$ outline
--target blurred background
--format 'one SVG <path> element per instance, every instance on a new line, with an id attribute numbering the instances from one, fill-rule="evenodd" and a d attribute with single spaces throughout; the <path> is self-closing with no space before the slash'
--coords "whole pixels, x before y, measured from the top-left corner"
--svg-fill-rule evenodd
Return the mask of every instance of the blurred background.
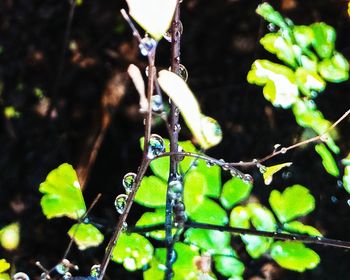
<path id="1" fill-rule="evenodd" d="M 66 233 L 72 222 L 67 219 L 45 220 L 39 204 L 41 196 L 37 188 L 49 172 L 63 162 L 71 163 L 78 171 L 87 205 L 101 192 L 102 198 L 91 214 L 92 220 L 101 225 L 104 233 L 109 234 L 118 216 L 113 205 L 114 197 L 123 191 L 121 181 L 125 173 L 137 170 L 141 157 L 139 139 L 143 134 L 143 117 L 138 111 L 138 96 L 125 71 L 131 62 L 144 69 L 147 61 L 139 54 L 138 45 L 120 14 L 120 8 L 126 8 L 126 2 L 118 0 L 86 0 L 76 5 L 67 0 L 0 0 L 0 227 L 19 220 L 21 228 L 21 241 L 17 250 L 8 252 L 0 248 L 0 255 L 12 263 L 16 270 L 28 273 L 32 279 L 39 279 L 40 271 L 33 265 L 37 260 L 49 268 L 61 258 L 69 239 Z M 291 110 L 276 109 L 264 99 L 261 88 L 247 84 L 246 76 L 254 60 L 258 58 L 272 58 L 259 43 L 259 39 L 268 31 L 267 24 L 254 12 L 260 1 L 250 0 L 184 0 L 181 7 L 181 17 L 184 28 L 181 60 L 189 72 L 188 82 L 206 114 L 215 118 L 221 124 L 224 137 L 222 143 L 208 152 L 212 156 L 230 161 L 249 160 L 269 154 L 275 144 L 289 145 L 299 140 L 303 131 L 296 123 Z M 318 228 L 329 238 L 349 240 L 350 226 L 350 195 L 342 188 L 341 181 L 327 174 L 322 167 L 321 161 L 311 145 L 278 157 L 275 162 L 294 161 L 293 167 L 276 177 L 272 187 L 279 189 L 298 183 L 307 186 L 316 198 L 317 208 L 310 216 L 308 222 Z M 339 0 L 280 0 L 269 2 L 278 10 L 298 24 L 310 24 L 317 21 L 323 21 L 333 26 L 337 32 L 336 48 L 350 59 L 350 20 L 347 11 L 347 1 Z M 350 251 L 319 246 L 311 246 L 320 254 L 322 261 L 316 269 L 302 274 L 283 270 L 267 258 L 251 259 L 245 253 L 242 258 L 246 265 L 245 279 L 347 279 L 350 272 Z M 350 107 L 350 81 L 339 84 L 328 84 L 325 92 L 318 97 L 316 103 L 327 119 L 334 122 Z M 104 246 L 82 252 L 73 247 L 69 259 L 80 266 L 82 275 L 87 275 L 92 265 L 100 262 L 104 251 Z M 339 126 L 339 146 L 343 152 L 335 158 L 339 161 L 350 152 L 350 123 L 349 118 Z M 266 205 L 271 188 L 264 185 L 258 171 L 250 170 L 255 180 L 254 196 Z M 108 279 L 142 279 L 142 273 L 129 273 L 113 262 L 108 269 Z M 156 60 L 157 69 L 169 68 L 169 43 L 163 39 L 160 44 Z M 143 208 L 135 205 L 128 224 L 137 220 Z M 155 122 L 154 131 L 166 137 L 166 129 L 162 123 Z M 180 137 L 183 141 L 192 137 L 184 124 Z"/>

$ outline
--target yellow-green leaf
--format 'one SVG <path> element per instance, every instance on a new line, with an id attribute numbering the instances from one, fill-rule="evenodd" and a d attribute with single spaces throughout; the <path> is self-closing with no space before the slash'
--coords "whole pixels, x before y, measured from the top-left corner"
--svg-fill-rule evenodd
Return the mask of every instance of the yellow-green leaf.
<path id="1" fill-rule="evenodd" d="M 80 250 L 84 250 L 89 248 L 92 247 L 97 247 L 103 242 L 104 238 L 103 234 L 93 225 L 91 224 L 85 224 L 81 223 L 83 224 L 75 224 L 69 229 L 68 234 L 75 242 Z"/>
<path id="2" fill-rule="evenodd" d="M 288 163 L 284 163 L 268 167 L 266 167 L 266 169 L 263 174 L 264 182 L 267 185 L 271 184 L 271 183 L 273 179 L 273 175 L 282 169 L 286 167 L 288 167 L 292 165 L 292 162 L 286 162 Z"/>
<path id="3" fill-rule="evenodd" d="M 176 74 L 166 70 L 160 71 L 158 80 L 161 87 L 164 91 L 178 107 L 186 123 L 201 147 L 207 149 L 218 144 L 222 139 L 222 132 L 218 123 L 213 119 L 202 114 L 197 100 L 183 79 Z"/>
<path id="4" fill-rule="evenodd" d="M 299 87 L 299 88 L 303 94 L 309 97 L 315 97 L 314 91 L 315 92 L 321 92 L 325 89 L 326 83 L 317 73 L 306 69 L 302 67 L 299 67 L 296 71 L 295 76 L 296 74 L 296 81 Z"/>
<path id="5" fill-rule="evenodd" d="M 129 7 L 129 13 L 140 26 L 148 33 L 157 40 L 160 40 L 163 36 L 165 32 L 169 29 L 177 3 L 177 0 L 126 0 Z"/>
<path id="6" fill-rule="evenodd" d="M 2 273 L 6 271 L 10 268 L 10 264 L 4 259 L 0 259 L 0 273 Z"/>
<path id="7" fill-rule="evenodd" d="M 13 223 L 9 225 L 8 225 L 1 229 L 0 234 L 0 239 L 1 245 L 4 249 L 9 250 L 14 250 L 18 247 L 20 240 L 20 228 L 19 223 Z"/>
<path id="8" fill-rule="evenodd" d="M 335 160 L 332 154 L 331 153 L 323 143 L 322 143 L 315 145 L 315 149 L 322 159 L 322 163 L 326 171 L 331 175 L 335 177 L 338 177 L 340 172 L 337 165 Z"/>

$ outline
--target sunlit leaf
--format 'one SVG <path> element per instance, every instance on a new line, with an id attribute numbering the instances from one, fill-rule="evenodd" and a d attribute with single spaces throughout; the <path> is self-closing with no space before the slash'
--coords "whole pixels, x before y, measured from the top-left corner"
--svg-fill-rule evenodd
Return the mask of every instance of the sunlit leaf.
<path id="1" fill-rule="evenodd" d="M 250 235 L 246 234 L 241 236 L 243 242 L 245 243 L 247 251 L 252 258 L 258 258 L 264 254 L 270 247 L 274 239 L 265 237 Z"/>
<path id="2" fill-rule="evenodd" d="M 177 2 L 176 0 L 146 0 L 148 1 L 140 0 L 126 0 L 128 4 L 129 8 L 129 13 L 134 19 L 147 33 L 151 34 L 154 38 L 158 40 L 162 38 L 165 32 L 169 29 L 170 25 L 175 9 Z"/>
<path id="3" fill-rule="evenodd" d="M 130 234 L 122 233 L 118 240 L 117 244 L 113 250 L 112 256 L 112 260 L 123 265 L 126 269 L 130 271 L 134 271 L 142 268 L 149 263 L 152 258 L 154 249 L 152 245 L 146 238 L 141 235 L 134 233 Z"/>
<path id="4" fill-rule="evenodd" d="M 317 72 L 317 58 L 313 59 L 308 56 L 304 55 L 301 55 L 300 58 L 300 62 L 303 68 L 309 71 L 313 72 Z"/>
<path id="5" fill-rule="evenodd" d="M 269 4 L 267 2 L 263 2 L 265 3 L 260 4 L 256 10 L 257 13 L 262 16 L 265 20 L 278 26 L 282 28 L 283 29 L 288 29 L 288 26 L 285 21 L 283 17 L 279 12 L 275 11 L 273 7 Z"/>
<path id="6" fill-rule="evenodd" d="M 86 224 L 82 223 L 80 224 L 75 224 L 69 229 L 68 234 L 75 242 L 80 250 L 84 250 L 91 247 L 97 247 L 103 242 L 104 238 L 103 234 L 93 225 L 91 224 Z"/>
<path id="7" fill-rule="evenodd" d="M 197 100 L 183 79 L 176 74 L 166 70 L 161 70 L 159 74 L 158 82 L 166 94 L 170 97 L 180 110 L 181 113 L 187 125 L 202 148 L 207 149 L 218 144 L 222 139 L 222 132 L 218 123 L 213 119 L 202 114 Z"/>
<path id="8" fill-rule="evenodd" d="M 348 80 L 349 76 L 349 65 L 347 60 L 343 55 L 339 53 L 335 53 L 333 57 L 322 60 L 318 65 L 318 72 L 319 70 L 321 76 L 326 80 L 330 82 L 338 83 L 341 82 Z"/>
<path id="9" fill-rule="evenodd" d="M 216 270 L 222 275 L 226 277 L 240 276 L 243 274 L 245 267 L 243 263 L 236 258 L 235 257 L 225 256 L 214 256 L 214 262 Z"/>
<path id="10" fill-rule="evenodd" d="M 139 93 L 140 99 L 139 103 L 141 111 L 146 112 L 148 107 L 148 103 L 145 92 L 145 84 L 140 70 L 136 65 L 132 64 L 130 64 L 127 71 L 129 75 L 132 80 L 137 91 Z"/>
<path id="11" fill-rule="evenodd" d="M 298 25 L 300 26 L 293 26 L 293 32 L 295 40 L 298 45 L 303 48 L 303 49 L 308 47 L 312 42 L 314 38 L 314 36 L 312 28 L 308 26 L 302 25 Z"/>
<path id="12" fill-rule="evenodd" d="M 5 117 L 9 119 L 19 118 L 21 114 L 15 109 L 16 108 L 12 106 L 8 106 L 6 107 L 5 107 L 3 112 L 4 112 Z"/>
<path id="13" fill-rule="evenodd" d="M 143 213 L 143 214 L 138 221 L 137 220 L 136 226 L 142 227 L 143 226 L 149 226 L 163 224 L 165 223 L 165 208 L 159 208 L 152 212 L 147 212 Z M 158 230 L 147 233 L 147 237 L 148 235 L 151 237 L 158 240 L 164 240 L 165 238 L 165 231 L 163 230 Z M 174 228 L 173 233 L 177 232 Z"/>
<path id="14" fill-rule="evenodd" d="M 347 157 L 342 160 L 342 164 L 346 166 L 350 166 L 350 152 Z"/>
<path id="15" fill-rule="evenodd" d="M 299 87 L 299 88 L 303 94 L 309 97 L 315 97 L 315 92 L 321 92 L 325 89 L 326 85 L 326 82 L 315 72 L 310 71 L 305 69 L 306 68 L 299 67 L 296 71 L 295 76 L 296 74 L 296 81 Z"/>
<path id="16" fill-rule="evenodd" d="M 314 35 L 313 46 L 319 56 L 324 59 L 324 58 L 328 58 L 332 55 L 336 38 L 336 33 L 333 27 L 326 24 L 322 22 L 318 23 L 315 23 L 311 25 Z"/>
<path id="17" fill-rule="evenodd" d="M 202 203 L 205 198 L 206 180 L 202 173 L 201 173 L 197 171 L 192 171 L 185 176 L 184 187 L 184 202 L 186 206 L 186 212 L 190 215 L 194 212 L 195 212 L 198 207 L 201 207 Z"/>
<path id="18" fill-rule="evenodd" d="M 234 208 L 233 209 L 230 214 L 230 225 L 231 227 L 244 228 L 249 228 L 250 226 L 250 219 L 251 215 L 250 210 L 246 207 L 242 206 L 238 206 Z"/>
<path id="19" fill-rule="evenodd" d="M 317 229 L 313 227 L 308 225 L 304 225 L 304 224 L 298 221 L 291 221 L 293 222 L 283 224 L 283 228 L 288 231 L 295 233 L 303 234 L 307 234 L 311 236 L 322 236 L 322 235 Z"/>
<path id="20" fill-rule="evenodd" d="M 234 205 L 240 202 L 248 197 L 251 191 L 252 187 L 252 185 L 244 182 L 239 178 L 238 177 L 234 177 L 228 181 L 224 184 L 220 198 L 220 201 L 223 206 L 227 209 L 231 209 Z"/>
<path id="21" fill-rule="evenodd" d="M 267 33 L 260 41 L 260 42 L 266 50 L 274 54 L 281 60 L 287 64 L 293 67 L 297 66 L 296 60 L 292 46 L 288 41 L 284 39 L 282 35 L 279 33 Z"/>
<path id="22" fill-rule="evenodd" d="M 86 211 L 86 207 L 76 173 L 72 166 L 66 163 L 64 163 L 57 168 L 51 171 L 47 176 L 45 182 L 40 184 L 39 191 L 44 194 L 41 200 L 41 204 L 43 212 L 48 219 L 65 216 L 75 219 L 82 217 Z"/>
<path id="23" fill-rule="evenodd" d="M 309 190 L 303 186 L 299 185 L 293 185 L 293 186 L 286 188 L 283 193 L 278 192 L 280 191 L 274 190 L 272 191 L 269 198 L 269 202 L 273 210 L 278 218 L 282 223 L 287 222 L 293 219 L 307 214 L 314 210 L 315 206 L 315 201 L 314 197 L 310 194 Z"/>
<path id="24" fill-rule="evenodd" d="M 323 114 L 319 111 L 313 101 L 308 101 L 299 99 L 292 107 L 297 123 L 301 126 L 305 128 L 310 128 L 314 130 L 318 135 L 323 135 L 328 128 L 333 124 L 324 118 Z M 337 139 L 338 135 L 337 136 L 337 132 L 334 128 L 330 133 L 326 134 L 327 138 L 326 142 L 329 148 L 337 155 L 340 151 L 339 147 L 335 144 L 334 139 Z"/>
<path id="25" fill-rule="evenodd" d="M 271 257 L 281 266 L 288 269 L 297 271 L 302 272 L 308 269 L 312 269 L 316 267 L 320 262 L 320 258 L 317 253 L 310 249 L 305 247 L 303 243 L 294 241 L 288 241 L 284 242 L 280 241 L 276 241 L 271 247 Z"/>
<path id="26" fill-rule="evenodd" d="M 195 245 L 203 250 L 207 251 L 210 254 L 216 254 L 235 255 L 235 253 L 230 246 L 231 235 L 228 233 L 215 230 L 209 230 L 193 228 L 189 228 L 185 233 L 185 241 L 183 242 L 189 243 Z"/>
<path id="27" fill-rule="evenodd" d="M 10 264 L 4 259 L 0 259 L 0 273 L 2 273 L 6 271 L 10 268 Z"/>
<path id="28" fill-rule="evenodd" d="M 221 169 L 220 167 L 216 165 L 209 167 L 207 165 L 205 161 L 201 160 L 200 160 L 195 170 L 202 173 L 206 179 L 205 192 L 206 196 L 217 198 L 220 196 L 221 190 Z"/>
<path id="29" fill-rule="evenodd" d="M 326 171 L 331 175 L 335 177 L 338 177 L 340 172 L 339 171 L 338 167 L 334 158 L 330 151 L 327 148 L 323 143 L 322 143 L 315 145 L 315 149 L 322 159 L 322 163 Z"/>
<path id="30" fill-rule="evenodd" d="M 284 163 L 268 167 L 266 167 L 266 171 L 264 171 L 263 176 L 265 185 L 270 185 L 273 179 L 273 175 L 282 169 L 286 167 L 288 167 L 292 165 L 292 162 L 286 162 L 288 163 Z"/>
<path id="31" fill-rule="evenodd" d="M 275 219 L 271 211 L 265 207 L 257 203 L 251 203 L 247 206 L 250 212 L 252 225 L 258 230 L 269 231 L 275 231 L 277 227 L 277 224 Z"/>
<path id="32" fill-rule="evenodd" d="M 263 93 L 265 98 L 273 104 L 274 106 L 279 107 L 287 108 L 296 102 L 299 95 L 298 88 L 296 84 L 296 80 L 295 75 L 292 70 L 287 67 L 286 66 L 274 63 L 268 60 L 256 60 L 253 64 L 251 69 L 248 74 L 247 79 L 249 83 L 264 86 Z"/>
<path id="33" fill-rule="evenodd" d="M 350 166 L 346 166 L 344 170 L 343 183 L 343 185 L 345 189 L 349 194 L 350 192 Z"/>
<path id="34" fill-rule="evenodd" d="M 197 275 L 198 271 L 194 261 L 196 257 L 199 256 L 198 252 L 198 248 L 191 246 L 185 244 L 177 241 L 174 247 L 176 254 L 176 260 L 173 266 L 174 276 L 172 279 L 177 280 L 198 280 Z M 165 263 L 166 253 L 166 248 L 157 248 L 155 254 L 155 256 L 150 264 L 150 268 L 143 272 L 144 280 L 155 280 L 164 278 L 164 272 L 166 269 Z"/>
<path id="35" fill-rule="evenodd" d="M 212 200 L 207 198 L 206 197 L 196 209 L 195 211 L 188 215 L 193 220 L 197 222 L 218 225 L 223 225 L 227 224 L 228 220 L 227 214 L 226 213 L 224 209 L 218 204 Z"/>
<path id="36" fill-rule="evenodd" d="M 150 177 L 145 176 L 142 180 L 139 188 L 136 194 L 135 201 L 143 206 L 155 208 L 164 207 L 166 202 L 166 197 L 167 183 L 161 179 L 155 176 L 148 176 Z"/>
<path id="37" fill-rule="evenodd" d="M 18 247 L 20 240 L 20 228 L 19 223 L 13 223 L 4 227 L 0 230 L 0 242 L 2 247 L 7 250 L 14 250 Z"/>

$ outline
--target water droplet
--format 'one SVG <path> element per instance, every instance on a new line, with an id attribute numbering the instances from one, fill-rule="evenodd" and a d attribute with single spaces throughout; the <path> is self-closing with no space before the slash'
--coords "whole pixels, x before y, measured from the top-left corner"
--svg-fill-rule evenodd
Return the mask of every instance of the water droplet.
<path id="1" fill-rule="evenodd" d="M 274 146 L 274 150 L 272 151 L 276 152 L 281 146 L 281 144 L 275 144 Z"/>
<path id="2" fill-rule="evenodd" d="M 51 276 L 49 276 L 44 272 L 40 275 L 40 280 L 46 280 L 50 278 L 47 278 Z M 15 278 L 13 279 L 15 280 Z"/>
<path id="3" fill-rule="evenodd" d="M 259 169 L 260 173 L 262 173 L 262 174 L 266 172 L 267 170 L 266 166 L 262 165 L 263 164 L 258 164 L 257 166 Z"/>
<path id="4" fill-rule="evenodd" d="M 233 168 L 231 170 L 230 168 L 230 173 L 233 177 L 237 177 L 239 175 L 239 171 Z"/>
<path id="5" fill-rule="evenodd" d="M 331 196 L 331 201 L 334 205 L 335 204 L 339 201 L 338 200 L 335 196 Z"/>
<path id="6" fill-rule="evenodd" d="M 177 154 L 176 159 L 179 163 L 181 161 L 186 157 L 184 155 L 178 155 Z M 178 152 L 183 152 L 183 148 L 180 146 L 178 146 Z"/>
<path id="7" fill-rule="evenodd" d="M 188 72 L 184 65 L 180 64 L 179 63 L 179 67 L 175 73 L 179 76 L 186 82 L 187 82 L 188 76 Z M 169 71 L 171 71 L 171 67 L 169 67 Z"/>
<path id="8" fill-rule="evenodd" d="M 163 111 L 163 106 L 162 97 L 160 95 L 156 94 L 157 95 L 154 95 L 153 94 L 151 103 L 152 107 L 152 111 L 157 112 Z"/>
<path id="9" fill-rule="evenodd" d="M 347 203 L 350 207 L 350 198 L 348 201 L 347 199 Z"/>
<path id="10" fill-rule="evenodd" d="M 119 214 L 123 214 L 123 213 L 125 209 L 126 203 L 128 196 L 125 194 L 121 194 L 117 196 L 114 203 L 116 209 Z"/>
<path id="11" fill-rule="evenodd" d="M 169 182 L 169 188 L 170 188 L 172 192 L 177 193 L 182 193 L 183 189 L 183 185 L 181 181 L 179 180 L 174 180 Z"/>
<path id="12" fill-rule="evenodd" d="M 314 98 L 316 98 L 318 96 L 318 92 L 314 90 L 310 90 L 312 91 L 309 93 L 311 93 L 311 97 Z"/>
<path id="13" fill-rule="evenodd" d="M 174 128 L 174 132 L 178 132 L 177 133 L 181 130 L 181 125 L 179 124 L 175 124 Z"/>
<path id="14" fill-rule="evenodd" d="M 254 182 L 253 177 L 249 174 L 244 174 L 242 179 L 244 183 L 249 184 L 251 184 L 251 186 Z"/>
<path id="15" fill-rule="evenodd" d="M 167 40 L 169 42 L 173 41 L 172 40 L 172 29 L 170 28 L 163 36 L 165 40 Z M 183 25 L 181 21 L 178 21 L 179 26 L 178 28 L 178 32 L 177 37 L 181 36 L 183 32 Z M 183 1 L 181 0 L 180 4 Z"/>
<path id="16" fill-rule="evenodd" d="M 175 263 L 176 259 L 177 259 L 177 255 L 175 250 L 172 250 L 170 261 L 170 263 L 173 263 L 171 264 Z"/>
<path id="17" fill-rule="evenodd" d="M 272 23 L 269 23 L 267 26 L 268 30 L 271 32 L 276 32 L 277 28 L 275 27 L 277 26 Z"/>
<path id="18" fill-rule="evenodd" d="M 321 237 L 317 237 L 317 240 L 320 241 L 323 239 Z"/>
<path id="19" fill-rule="evenodd" d="M 215 165 L 215 163 L 213 161 L 209 160 L 207 160 L 206 163 L 207 167 L 209 167 L 209 168 Z"/>
<path id="20" fill-rule="evenodd" d="M 13 275 L 13 280 L 30 280 L 29 276 L 27 274 L 22 272 L 19 272 Z"/>
<path id="21" fill-rule="evenodd" d="M 127 173 L 124 177 L 122 182 L 125 190 L 128 195 L 131 192 L 135 179 L 137 175 L 135 173 L 129 172 L 131 173 Z"/>
<path id="22" fill-rule="evenodd" d="M 149 146 L 147 155 L 149 159 L 153 159 L 154 157 L 159 155 L 165 151 L 165 146 L 164 141 L 162 137 L 156 134 L 152 134 L 149 141 Z"/>
<path id="23" fill-rule="evenodd" d="M 287 148 L 283 147 L 284 148 L 281 148 L 280 152 L 282 153 L 280 154 L 285 154 L 287 152 Z"/>
<path id="24" fill-rule="evenodd" d="M 337 186 L 338 188 L 342 188 L 343 186 L 343 182 L 341 180 L 337 180 Z"/>
<path id="25" fill-rule="evenodd" d="M 202 116 L 201 121 L 201 127 L 203 135 L 207 143 L 211 146 L 213 146 L 221 142 L 222 138 L 222 131 L 220 126 L 216 120 L 210 117 L 204 116 Z"/>
<path id="26" fill-rule="evenodd" d="M 98 264 L 94 265 L 91 268 L 90 272 L 90 276 L 94 277 L 96 278 L 100 276 L 100 265 Z"/>
<path id="27" fill-rule="evenodd" d="M 63 279 L 66 279 L 64 280 L 72 278 L 72 276 L 70 272 L 66 272 L 63 276 Z"/>
<path id="28" fill-rule="evenodd" d="M 55 270 L 60 274 L 63 275 L 67 272 L 69 271 L 69 264 L 70 264 L 69 260 L 65 259 L 63 259 L 60 263 L 55 266 Z"/>
<path id="29" fill-rule="evenodd" d="M 128 227 L 128 224 L 125 222 L 123 222 L 122 229 L 123 232 L 126 232 Z"/>
<path id="30" fill-rule="evenodd" d="M 147 56 L 148 54 L 154 50 L 157 44 L 157 42 L 152 38 L 148 37 L 144 37 L 141 41 L 139 45 L 140 51 L 143 56 Z"/>

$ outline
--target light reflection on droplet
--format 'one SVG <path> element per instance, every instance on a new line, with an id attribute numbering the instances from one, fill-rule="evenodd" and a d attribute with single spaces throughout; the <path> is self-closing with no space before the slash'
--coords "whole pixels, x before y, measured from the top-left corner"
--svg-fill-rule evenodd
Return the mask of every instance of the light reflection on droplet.
<path id="1" fill-rule="evenodd" d="M 188 72 L 185 66 L 181 64 L 179 64 L 179 68 L 174 72 L 179 76 L 186 82 L 187 82 L 188 78 Z M 171 71 L 171 67 L 169 67 L 169 71 Z"/>
<path id="2" fill-rule="evenodd" d="M 121 194 L 117 196 L 114 203 L 116 209 L 119 214 L 123 214 L 123 213 L 125 209 L 126 203 L 128 196 L 125 194 Z"/>
<path id="3" fill-rule="evenodd" d="M 100 265 L 98 264 L 96 264 L 92 266 L 90 272 L 90 276 L 94 277 L 96 278 L 100 276 Z"/>
<path id="4" fill-rule="evenodd" d="M 124 176 L 124 177 L 122 181 L 124 188 L 127 194 L 129 194 L 131 192 L 136 176 L 136 174 L 131 172 L 130 172 L 128 173 Z"/>
<path id="5" fill-rule="evenodd" d="M 165 152 L 165 146 L 164 141 L 162 137 L 156 134 L 152 134 L 149 141 L 149 144 L 147 156 L 150 159 L 152 159 L 157 156 Z"/>
<path id="6" fill-rule="evenodd" d="M 30 280 L 29 276 L 25 273 L 21 272 L 17 272 L 17 273 L 13 275 L 13 280 Z"/>
<path id="7" fill-rule="evenodd" d="M 151 103 L 152 107 L 152 111 L 155 112 L 159 112 L 163 110 L 163 104 L 162 97 L 160 95 L 156 94 L 157 95 L 153 95 L 152 98 Z"/>
<path id="8" fill-rule="evenodd" d="M 141 41 L 139 45 L 140 51 L 143 56 L 146 56 L 154 50 L 157 44 L 157 42 L 152 38 L 148 37 L 144 37 Z"/>

